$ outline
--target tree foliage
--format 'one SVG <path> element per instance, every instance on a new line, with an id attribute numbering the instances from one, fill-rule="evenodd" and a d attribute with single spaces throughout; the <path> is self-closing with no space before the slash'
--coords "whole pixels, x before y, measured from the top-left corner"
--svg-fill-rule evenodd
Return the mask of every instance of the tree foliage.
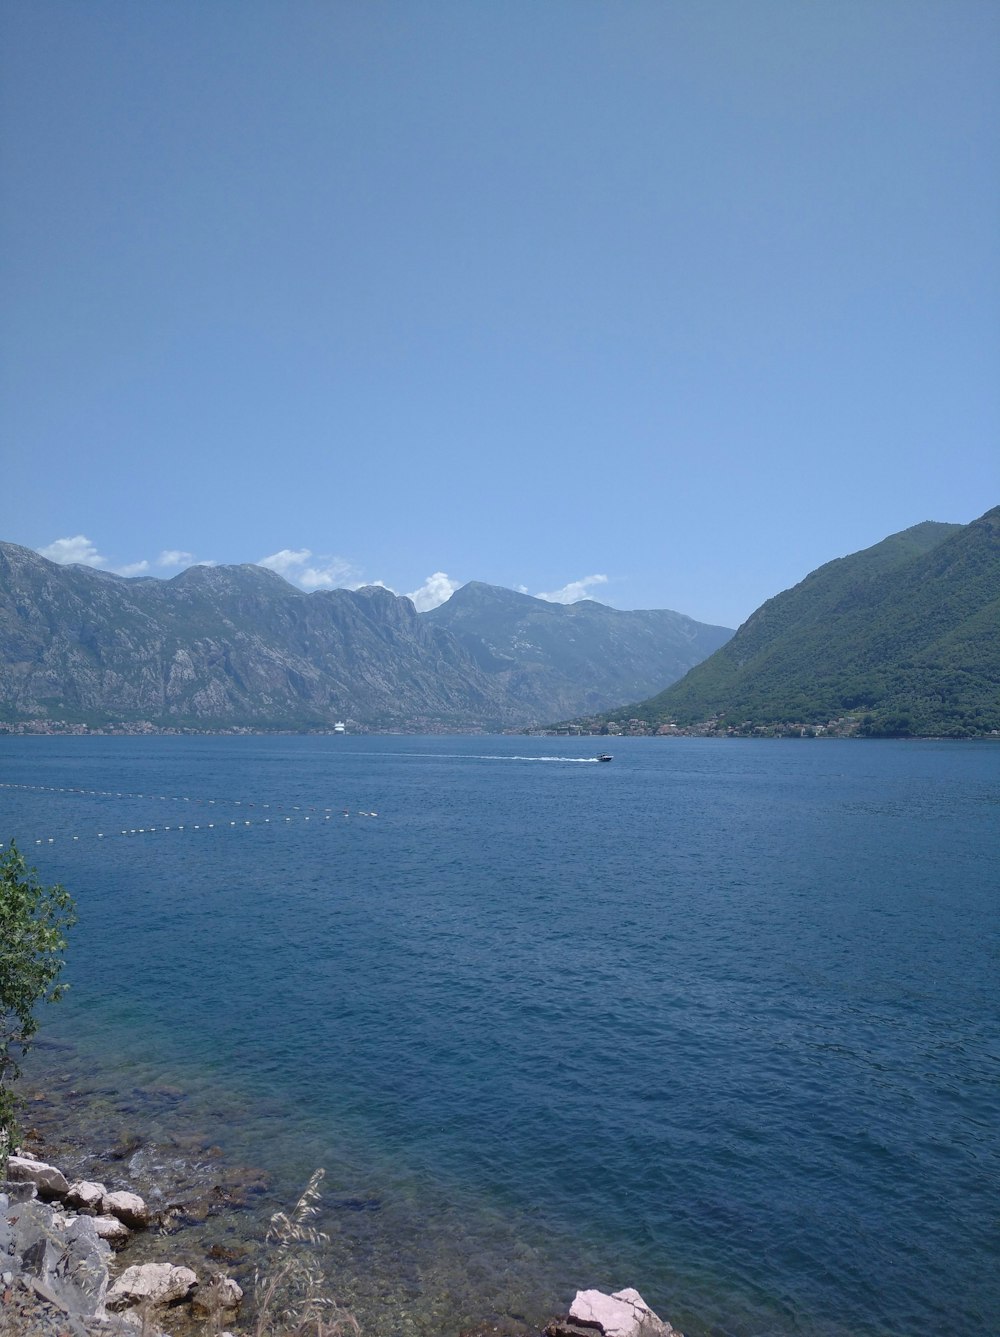
<path id="1" fill-rule="evenodd" d="M 57 982 L 63 967 L 68 932 L 76 920 L 72 898 L 60 885 L 44 886 L 13 843 L 0 858 L 0 1170 L 5 1164 L 15 1132 L 15 1104 L 10 1082 L 20 1074 L 19 1062 L 28 1049 L 38 1026 L 35 1010 L 38 1003 L 57 1001 L 67 986 Z"/>

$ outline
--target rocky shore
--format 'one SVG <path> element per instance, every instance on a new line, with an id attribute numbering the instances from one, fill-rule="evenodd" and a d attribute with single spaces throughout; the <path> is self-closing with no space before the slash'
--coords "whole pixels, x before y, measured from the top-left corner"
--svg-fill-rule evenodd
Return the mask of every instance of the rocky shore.
<path id="1" fill-rule="evenodd" d="M 130 1262 L 118 1259 L 155 1221 L 148 1205 L 137 1193 L 86 1180 L 69 1181 L 60 1169 L 29 1154 L 10 1156 L 6 1181 L 0 1183 L 0 1334 L 4 1337 L 141 1337 L 161 1337 L 193 1331 L 228 1337 L 222 1330 L 237 1322 L 244 1297 L 242 1286 L 225 1272 L 206 1269 L 200 1275 L 191 1267 L 163 1261 Z M 683 1337 L 651 1310 L 636 1290 L 628 1289 L 608 1295 L 596 1290 L 578 1291 L 567 1313 L 545 1326 L 544 1337 Z M 516 1337 L 510 1330 L 489 1324 L 465 1331 L 460 1337 Z M 337 1334 L 343 1329 L 335 1325 L 324 1331 Z"/>
<path id="2" fill-rule="evenodd" d="M 0 1180 L 0 1337 L 139 1337 L 212 1337 L 258 1331 L 253 1277 L 271 1262 L 261 1226 L 276 1204 L 266 1173 L 256 1167 L 227 1165 L 219 1149 L 175 1125 L 166 1144 L 147 1139 L 112 1122 L 102 1125 L 93 1099 L 71 1089 L 55 1099 L 35 1095 L 24 1147 L 10 1159 L 6 1181 Z M 578 1292 L 567 1313 L 545 1324 L 544 1337 L 682 1337 L 657 1317 L 633 1289 L 608 1294 L 586 1289 Z M 493 1319 L 460 1332 L 442 1329 L 441 1337 L 539 1337 L 540 1328 L 522 1321 Z M 322 1337 L 360 1330 L 345 1309 L 334 1309 Z M 145 1102 L 168 1104 L 181 1094 L 165 1089 L 143 1092 Z M 75 1101 L 81 1101 L 82 1123 L 65 1122 Z M 285 1331 L 273 1323 L 263 1330 L 272 1337 Z"/>
<path id="3" fill-rule="evenodd" d="M 214 1271 L 200 1278 L 192 1268 L 167 1262 L 131 1262 L 115 1268 L 113 1254 L 127 1250 L 134 1239 L 152 1225 L 153 1216 L 147 1203 L 136 1193 L 88 1180 L 69 1181 L 60 1169 L 29 1154 L 10 1156 L 0 1196 L 0 1332 L 62 1332 L 85 1335 L 137 1329 L 149 1335 L 155 1328 L 158 1313 L 188 1307 L 181 1319 L 205 1318 L 218 1333 L 221 1318 L 238 1312 L 244 1292 L 235 1279 Z"/>

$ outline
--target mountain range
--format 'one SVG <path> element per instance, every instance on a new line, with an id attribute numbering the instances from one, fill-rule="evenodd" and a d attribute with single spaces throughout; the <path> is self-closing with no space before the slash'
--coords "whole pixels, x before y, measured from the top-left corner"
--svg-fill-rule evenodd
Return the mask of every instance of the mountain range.
<path id="1" fill-rule="evenodd" d="M 328 728 L 341 719 L 372 728 L 479 728 L 522 727 L 561 716 L 605 709 L 676 679 L 733 634 L 669 611 L 623 612 L 589 601 L 566 607 L 473 581 L 432 613 L 418 614 L 411 601 L 378 586 L 304 593 L 270 570 L 252 565 L 189 568 L 171 580 L 118 576 L 81 565 L 57 565 L 26 548 L 0 543 L 0 721 L 55 720 L 92 725 L 145 720 L 159 727 Z"/>
<path id="2" fill-rule="evenodd" d="M 588 600 L 565 606 L 473 581 L 432 611 L 418 614 L 411 601 L 379 586 L 305 593 L 259 566 L 192 567 L 170 580 L 121 577 L 83 566 L 59 566 L 26 548 L 0 543 L 0 722 L 55 720 L 93 725 L 144 720 L 161 727 L 329 728 L 339 718 L 373 729 L 452 729 L 525 727 L 560 718 L 633 719 L 738 732 L 789 724 L 816 724 L 848 716 L 868 735 L 967 735 L 1000 731 L 1000 506 L 968 525 L 921 523 L 860 552 L 829 562 L 760 607 L 735 634 L 667 610 L 622 612 Z"/>
<path id="3" fill-rule="evenodd" d="M 743 730 L 790 722 L 817 723 L 854 713 L 861 732 L 876 736 L 937 735 L 962 736 L 1000 731 L 1000 506 L 966 526 L 927 522 L 888 537 L 871 548 L 823 565 L 794 587 L 765 602 L 724 646 L 663 692 L 611 714 L 614 719 L 640 718 L 654 725 L 670 720 L 682 727 L 713 719 L 719 729 Z"/>

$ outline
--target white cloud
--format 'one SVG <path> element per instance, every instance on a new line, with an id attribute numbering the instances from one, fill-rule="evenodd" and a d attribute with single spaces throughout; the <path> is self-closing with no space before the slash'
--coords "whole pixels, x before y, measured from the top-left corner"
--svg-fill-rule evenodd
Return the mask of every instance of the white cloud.
<path id="1" fill-rule="evenodd" d="M 285 549 L 259 560 L 258 565 L 275 571 L 286 579 L 309 591 L 320 589 L 342 588 L 357 579 L 358 573 L 352 564 L 341 558 L 333 556 L 316 556 L 308 548 L 297 550 Z"/>
<path id="2" fill-rule="evenodd" d="M 302 588 L 307 590 L 343 588 L 350 577 L 356 574 L 351 564 L 339 559 L 320 559 L 325 565 L 308 566 L 295 578 Z"/>
<path id="3" fill-rule="evenodd" d="M 397 591 L 382 580 L 363 580 L 347 586 L 348 589 L 354 590 L 373 587 L 382 588 L 397 596 Z"/>
<path id="4" fill-rule="evenodd" d="M 287 576 L 300 566 L 304 565 L 312 555 L 309 549 L 294 550 L 284 549 L 276 553 L 260 559 L 257 564 L 264 567 L 275 571 L 283 576 Z"/>
<path id="5" fill-rule="evenodd" d="M 588 591 L 591 586 L 608 584 L 608 575 L 600 574 L 594 574 L 569 583 L 559 590 L 547 593 L 538 593 L 536 597 L 551 602 L 563 604 L 571 604 L 589 597 Z"/>
<path id="6" fill-rule="evenodd" d="M 407 596 L 412 600 L 418 612 L 431 610 L 447 601 L 462 582 L 451 579 L 445 572 L 437 571 L 427 578 L 421 587 Z"/>
<path id="7" fill-rule="evenodd" d="M 193 553 L 181 550 L 163 550 L 156 560 L 156 566 L 163 568 L 172 568 L 185 567 L 196 564 Z"/>
<path id="8" fill-rule="evenodd" d="M 73 537 L 58 539 L 44 548 L 38 549 L 40 555 L 60 564 L 81 564 L 110 571 L 125 577 L 132 577 L 149 573 L 154 565 L 160 568 L 173 568 L 194 565 L 215 565 L 214 561 L 196 563 L 193 554 L 179 550 L 164 550 L 153 564 L 147 558 L 113 567 L 108 558 L 99 553 L 93 542 L 82 534 Z"/>
<path id="9" fill-rule="evenodd" d="M 78 535 L 73 537 L 57 539 L 47 546 L 37 550 L 43 557 L 60 564 L 81 564 L 96 567 L 107 567 L 108 559 L 99 554 L 94 544 L 85 535 Z"/>

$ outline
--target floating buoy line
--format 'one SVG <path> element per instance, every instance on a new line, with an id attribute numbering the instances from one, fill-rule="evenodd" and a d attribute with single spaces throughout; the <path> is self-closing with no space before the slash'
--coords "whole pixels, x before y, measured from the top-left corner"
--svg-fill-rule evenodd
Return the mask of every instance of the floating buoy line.
<path id="1" fill-rule="evenodd" d="M 269 802 L 259 802 L 228 798 L 216 799 L 124 791 L 116 791 L 0 782 L 0 789 L 38 793 L 121 799 L 141 799 L 173 804 L 191 804 L 207 808 L 228 805 L 274 811 L 275 815 L 193 822 L 189 821 L 131 827 L 108 823 L 106 829 L 89 833 L 35 838 L 32 843 L 36 846 L 91 838 L 100 839 L 128 838 L 155 834 L 215 830 L 242 830 L 270 825 L 281 826 L 298 822 L 320 825 L 336 818 L 346 819 L 353 816 L 372 819 L 379 815 L 374 811 Z M 0 852 L 7 847 L 5 842 L 0 842 Z"/>

